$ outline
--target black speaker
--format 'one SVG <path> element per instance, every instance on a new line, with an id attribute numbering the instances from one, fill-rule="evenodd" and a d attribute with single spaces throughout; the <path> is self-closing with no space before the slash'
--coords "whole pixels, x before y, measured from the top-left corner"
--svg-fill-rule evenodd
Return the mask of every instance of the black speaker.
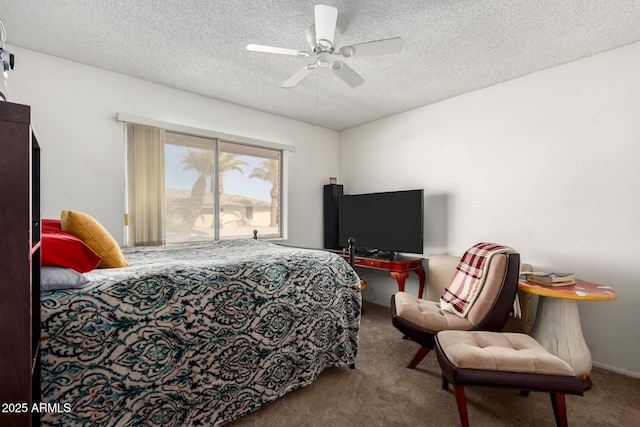
<path id="1" fill-rule="evenodd" d="M 343 185 L 337 184 L 324 185 L 324 196 L 323 200 L 324 208 L 324 248 L 329 249 L 340 249 L 341 247 L 339 240 L 339 199 L 343 194 Z"/>

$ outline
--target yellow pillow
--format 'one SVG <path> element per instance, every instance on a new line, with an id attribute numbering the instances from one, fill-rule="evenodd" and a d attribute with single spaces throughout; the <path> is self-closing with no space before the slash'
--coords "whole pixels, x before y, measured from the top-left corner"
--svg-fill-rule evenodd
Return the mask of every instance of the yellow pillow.
<path id="1" fill-rule="evenodd" d="M 75 235 L 83 241 L 95 252 L 103 258 L 98 268 L 116 268 L 127 267 L 128 264 L 117 242 L 109 232 L 96 220 L 91 216 L 82 212 L 67 210 L 63 210 L 61 214 L 61 226 L 62 230 Z"/>

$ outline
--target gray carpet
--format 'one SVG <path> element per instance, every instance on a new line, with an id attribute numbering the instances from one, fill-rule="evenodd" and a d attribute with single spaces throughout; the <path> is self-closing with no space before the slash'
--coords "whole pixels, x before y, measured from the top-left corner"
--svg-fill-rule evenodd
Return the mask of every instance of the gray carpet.
<path id="1" fill-rule="evenodd" d="M 454 395 L 451 390 L 446 391 L 441 388 L 440 370 L 434 353 L 430 354 L 413 371 L 405 367 L 417 349 L 417 344 L 402 339 L 402 335 L 392 326 L 388 307 L 365 303 L 365 313 L 361 321 L 360 347 L 356 369 L 342 368 L 328 368 L 309 386 L 292 392 L 259 410 L 232 423 L 234 427 L 253 426 L 460 426 Z M 625 426 L 640 425 L 640 380 L 600 369 L 594 368 L 591 374 L 594 386 L 582 396 L 567 396 L 568 424 L 576 426 Z M 470 426 L 555 426 L 549 394 L 532 392 L 528 397 L 521 397 L 518 391 L 483 388 L 466 388 Z"/>

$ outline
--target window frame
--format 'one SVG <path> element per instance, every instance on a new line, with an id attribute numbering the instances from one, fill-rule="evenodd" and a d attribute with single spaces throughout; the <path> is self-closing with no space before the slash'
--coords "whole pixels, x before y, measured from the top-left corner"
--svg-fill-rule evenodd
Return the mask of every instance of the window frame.
<path id="1" fill-rule="evenodd" d="M 169 132 L 215 140 L 216 166 L 218 161 L 220 142 L 227 142 L 259 148 L 281 151 L 280 182 L 280 237 L 266 237 L 265 240 L 286 240 L 288 236 L 288 153 L 295 152 L 295 146 L 286 144 L 263 140 L 206 129 L 177 124 L 118 112 L 115 117 L 117 121 L 123 123 L 125 148 L 124 153 L 125 167 L 128 163 L 127 154 L 127 124 L 133 124 L 144 125 L 164 129 Z M 125 211 L 125 242 L 129 242 L 128 215 L 129 210 L 128 201 L 128 185 L 127 174 L 125 173 L 124 185 Z M 220 212 L 219 195 L 214 196 L 214 208 L 219 216 Z M 214 232 L 214 241 L 220 240 L 220 230 L 217 226 Z"/>

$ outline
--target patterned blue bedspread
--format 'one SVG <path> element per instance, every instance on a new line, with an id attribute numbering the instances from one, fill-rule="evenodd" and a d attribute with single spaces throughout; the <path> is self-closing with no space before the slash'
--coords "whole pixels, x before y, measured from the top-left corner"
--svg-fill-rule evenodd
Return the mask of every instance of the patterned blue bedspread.
<path id="1" fill-rule="evenodd" d="M 92 282 L 87 288 L 42 293 L 42 402 L 60 404 L 61 412 L 43 414 L 42 424 L 54 426 L 201 426 L 222 425 L 253 411 L 292 390 L 308 385 L 328 366 L 346 366 L 356 363 L 361 303 L 358 276 L 339 256 L 328 252 L 289 248 L 262 241 L 241 240 L 125 249 L 125 255 L 131 266 L 121 269 L 96 270 L 87 274 Z"/>

